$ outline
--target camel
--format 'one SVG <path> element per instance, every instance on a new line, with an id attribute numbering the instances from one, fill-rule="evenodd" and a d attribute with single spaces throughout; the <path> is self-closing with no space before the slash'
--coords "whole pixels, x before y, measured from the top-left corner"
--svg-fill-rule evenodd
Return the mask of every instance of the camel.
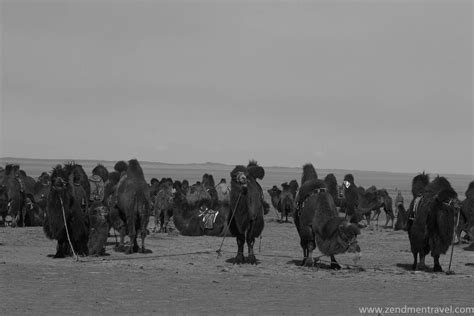
<path id="1" fill-rule="evenodd" d="M 230 200 L 230 189 L 226 182 L 226 179 L 222 178 L 216 188 L 218 199 L 219 202 L 229 202 Z"/>
<path id="2" fill-rule="evenodd" d="M 28 227 L 39 226 L 43 226 L 44 219 L 45 215 L 44 209 L 40 208 L 38 204 L 34 202 L 34 196 L 31 194 L 26 194 L 24 206 L 23 210 L 24 226 Z"/>
<path id="3" fill-rule="evenodd" d="M 412 190 L 411 188 L 413 198 L 409 206 L 407 213 L 407 231 L 409 231 L 413 223 L 414 217 L 414 213 L 415 213 L 423 194 L 426 187 L 430 182 L 429 175 L 424 173 L 419 174 L 412 179 Z"/>
<path id="4" fill-rule="evenodd" d="M 381 208 L 383 208 L 386 215 L 386 222 L 384 226 L 384 228 L 389 228 L 388 224 L 391 220 L 392 225 L 389 227 L 393 228 L 395 216 L 393 210 L 393 201 L 386 189 L 379 189 L 381 190 L 377 190 L 377 196 L 379 200 L 379 205 L 382 207 L 376 207 L 372 220 L 376 220 L 377 221 L 377 225 L 378 227 L 378 222 L 379 216 L 381 212 Z"/>
<path id="5" fill-rule="evenodd" d="M 230 173 L 231 177 L 230 208 L 234 214 L 230 218 L 229 228 L 232 234 L 236 239 L 238 247 L 235 263 L 239 264 L 244 263 L 256 264 L 257 262 L 253 249 L 256 238 L 261 235 L 264 227 L 264 214 L 266 206 L 264 204 L 263 191 L 257 180 L 264 178 L 265 172 L 263 168 L 258 165 L 256 161 L 250 161 L 247 167 L 240 165 L 236 166 Z M 244 258 L 244 245 L 247 241 L 248 251 L 248 257 Z"/>
<path id="6" fill-rule="evenodd" d="M 288 183 L 282 183 L 282 191 L 274 185 L 271 190 L 267 190 L 271 198 L 271 202 L 273 206 L 281 215 L 280 222 L 288 222 L 288 216 L 293 214 L 294 210 L 294 201 L 293 196 Z M 285 221 L 282 220 L 285 216 Z"/>
<path id="7" fill-rule="evenodd" d="M 182 182 L 181 188 L 181 192 L 185 195 L 189 192 L 190 187 L 189 185 L 189 181 L 185 179 Z"/>
<path id="8" fill-rule="evenodd" d="M 51 186 L 50 177 L 46 172 L 43 172 L 38 178 L 35 184 L 34 189 L 34 197 L 33 195 L 34 202 L 39 208 L 41 213 L 45 214 L 47 202 L 47 196 L 50 190 L 50 184 Z"/>
<path id="9" fill-rule="evenodd" d="M 196 184 L 192 186 L 192 192 L 186 196 L 183 191 L 177 190 L 175 194 L 173 210 L 173 219 L 175 226 L 181 235 L 190 236 L 222 236 L 229 229 L 226 229 L 230 213 L 228 202 L 219 202 L 214 209 L 208 208 L 212 203 L 212 197 L 202 184 Z"/>
<path id="10" fill-rule="evenodd" d="M 111 228 L 110 221 L 110 210 L 106 196 L 106 184 L 109 180 L 109 173 L 105 166 L 98 164 L 92 171 L 92 175 L 89 179 L 91 190 L 89 199 L 90 205 L 88 209 L 89 231 L 89 236 L 88 245 L 89 255 L 97 256 L 105 254 L 105 247 L 110 228 Z"/>
<path id="11" fill-rule="evenodd" d="M 87 219 L 86 215 L 82 209 L 82 200 L 86 194 L 84 189 L 78 180 L 83 172 L 82 166 L 73 163 L 67 163 L 62 166 L 58 164 L 53 170 L 51 176 L 51 188 L 47 198 L 46 216 L 43 225 L 43 229 L 46 237 L 53 240 L 57 240 L 57 248 L 54 258 L 63 258 L 73 253 L 69 245 L 68 236 L 64 222 L 66 221 L 70 239 L 75 252 L 80 255 L 88 255 L 88 250 L 87 246 L 88 236 Z"/>
<path id="12" fill-rule="evenodd" d="M 127 170 L 124 172 L 126 176 L 121 178 L 117 186 L 114 199 L 116 202 L 114 206 L 118 211 L 120 218 L 125 222 L 126 231 L 121 230 L 121 243 L 116 250 L 125 250 L 126 255 L 135 252 L 146 253 L 145 244 L 145 239 L 148 233 L 147 227 L 149 219 L 151 204 L 149 187 L 144 177 L 143 171 L 139 163 L 136 159 L 129 160 Z M 130 237 L 130 248 L 124 249 L 124 232 Z M 141 247 L 138 247 L 137 238 L 140 234 L 141 242 Z"/>
<path id="13" fill-rule="evenodd" d="M 303 167 L 303 172 L 300 190 L 297 199 L 297 209 L 295 212 L 295 223 L 300 239 L 300 244 L 303 250 L 303 265 L 310 266 L 314 265 L 313 252 L 317 246 L 324 255 L 330 256 L 331 260 L 331 269 L 342 269 L 335 259 L 335 255 L 347 252 L 361 252 L 357 242 L 357 236 L 361 233 L 356 224 L 351 224 L 345 219 L 338 217 L 338 213 L 332 196 L 327 190 L 326 183 L 322 180 L 318 179 L 316 170 L 312 164 L 305 164 Z"/>
<path id="14" fill-rule="evenodd" d="M 375 186 L 371 186 L 366 191 L 362 186 L 357 187 L 352 174 L 346 174 L 343 181 L 344 193 L 344 201 L 342 202 L 346 215 L 346 219 L 349 219 L 351 223 L 358 223 L 365 217 L 368 226 L 370 226 L 370 220 L 372 211 L 381 207 L 381 203 L 378 198 L 377 190 Z"/>
<path id="15" fill-rule="evenodd" d="M 105 254 L 105 246 L 107 241 L 109 230 L 109 208 L 105 204 L 96 202 L 92 204 L 88 211 L 89 235 L 87 245 L 89 255 L 94 256 L 99 256 Z"/>
<path id="16" fill-rule="evenodd" d="M 462 203 L 460 221 L 456 234 L 457 234 L 457 239 L 460 240 L 461 234 L 463 231 L 466 233 L 471 244 L 468 249 L 474 248 L 474 180 L 468 186 L 468 188 L 465 193 L 465 198 Z"/>
<path id="17" fill-rule="evenodd" d="M 336 205 L 336 206 L 340 206 L 340 202 L 338 194 L 338 187 L 337 180 L 334 174 L 332 173 L 328 173 L 324 179 L 325 184 L 326 184 L 328 191 L 329 195 L 330 193 L 332 197 Z"/>
<path id="18" fill-rule="evenodd" d="M 424 188 L 419 200 L 414 203 L 416 203 L 410 214 L 412 222 L 409 228 L 408 233 L 412 252 L 414 260 L 412 267 L 413 270 L 419 269 L 426 270 L 425 257 L 430 251 L 434 261 L 433 272 L 442 272 L 442 268 L 439 262 L 439 258 L 441 254 L 445 254 L 452 242 L 453 238 L 455 217 L 460 208 L 460 204 L 457 198 L 457 194 L 452 188 L 449 182 L 446 178 L 438 176 Z M 418 264 L 418 255 L 420 260 Z"/>
<path id="19" fill-rule="evenodd" d="M 6 186 L 2 185 L 0 185 L 0 215 L 2 218 L 2 225 L 6 225 L 6 218 L 8 214 L 8 199 L 7 190 Z"/>
<path id="20" fill-rule="evenodd" d="M 295 200 L 299 187 L 297 180 L 294 179 L 289 182 L 289 189 L 293 197 L 293 200 Z"/>
<path id="21" fill-rule="evenodd" d="M 114 166 L 114 171 L 116 171 L 120 176 L 121 177 L 126 174 L 128 167 L 128 163 L 122 160 L 120 161 L 118 161 Z"/>
<path id="22" fill-rule="evenodd" d="M 384 198 L 380 198 L 379 191 L 374 185 L 365 190 L 361 185 L 357 189 L 358 195 L 357 202 L 357 206 L 355 216 L 357 223 L 365 217 L 368 226 L 372 225 L 371 224 L 370 220 L 371 218 L 371 213 L 375 210 L 379 210 L 384 204 Z"/>
<path id="23" fill-rule="evenodd" d="M 215 208 L 213 207 L 217 206 L 218 200 L 218 193 L 215 187 L 215 184 L 214 179 L 212 175 L 207 173 L 203 175 L 202 180 L 202 184 L 206 190 L 207 190 L 211 197 L 211 201 L 210 208 Z"/>
<path id="24" fill-rule="evenodd" d="M 346 219 L 350 219 L 351 223 L 357 223 L 358 221 L 356 217 L 356 211 L 358 204 L 358 192 L 357 187 L 354 182 L 354 178 L 352 174 L 346 174 L 343 181 L 344 205 L 345 215 Z"/>
<path id="25" fill-rule="evenodd" d="M 92 173 L 94 175 L 100 176 L 104 183 L 108 181 L 109 173 L 106 167 L 101 164 L 97 164 L 96 167 L 93 168 Z"/>
<path id="26" fill-rule="evenodd" d="M 123 250 L 124 240 L 126 233 L 125 217 L 119 211 L 115 206 L 116 200 L 115 201 L 116 196 L 115 192 L 118 184 L 120 180 L 120 173 L 115 170 L 109 173 L 107 182 L 105 183 L 104 194 L 104 202 L 107 207 L 109 212 L 108 217 L 108 222 L 109 232 L 112 228 L 121 235 L 121 239 L 118 250 L 121 244 Z"/>
<path id="27" fill-rule="evenodd" d="M 403 202 L 403 198 L 400 192 L 398 192 L 398 194 L 396 198 L 395 199 L 395 206 L 397 210 L 397 220 L 395 224 L 394 230 L 402 230 L 406 231 L 407 229 L 408 214 L 406 210 L 405 211 L 405 206 Z"/>
<path id="28" fill-rule="evenodd" d="M 160 187 L 160 181 L 156 178 L 152 178 L 150 181 L 150 196 L 153 202 L 154 198 L 158 192 Z"/>
<path id="29" fill-rule="evenodd" d="M 12 219 L 11 225 L 14 227 L 19 226 L 24 226 L 24 219 L 23 212 L 25 201 L 25 185 L 23 180 L 19 173 L 19 165 L 11 164 L 7 164 L 5 170 L 5 176 L 4 174 L 3 184 L 6 188 L 6 192 L 8 198 L 7 209 L 7 213 Z"/>
<path id="30" fill-rule="evenodd" d="M 174 192 L 176 191 L 170 183 L 166 182 L 161 185 L 161 187 L 158 192 L 154 198 L 154 221 L 155 227 L 153 228 L 153 232 L 168 232 L 168 226 L 169 220 L 173 215 L 173 204 Z"/>

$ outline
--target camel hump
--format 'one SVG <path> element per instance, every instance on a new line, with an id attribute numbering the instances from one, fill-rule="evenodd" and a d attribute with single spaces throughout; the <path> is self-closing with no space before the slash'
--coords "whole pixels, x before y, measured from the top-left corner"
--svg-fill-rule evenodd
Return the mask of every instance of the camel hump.
<path id="1" fill-rule="evenodd" d="M 301 181 L 301 185 L 302 187 L 304 183 L 309 180 L 313 180 L 318 178 L 317 173 L 313 165 L 314 164 L 308 163 L 303 166 L 303 172 Z"/>
<path id="2" fill-rule="evenodd" d="M 139 163 L 136 159 L 130 159 L 128 163 L 127 174 L 128 176 L 137 177 L 144 177 L 143 171 Z"/>

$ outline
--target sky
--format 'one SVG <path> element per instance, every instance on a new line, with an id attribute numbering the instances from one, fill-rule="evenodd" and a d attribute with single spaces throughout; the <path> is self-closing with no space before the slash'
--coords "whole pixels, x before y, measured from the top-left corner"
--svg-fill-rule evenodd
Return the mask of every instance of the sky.
<path id="1" fill-rule="evenodd" d="M 250 159 L 257 159 L 262 165 L 298 167 L 310 161 L 318 168 L 387 171 L 474 174 L 473 51 L 473 1 L 467 1 L 199 1 L 138 1 L 84 0 L 46 1 L 2 0 L 1 7 L 1 106 L 0 157 L 111 160 L 132 159 L 173 163 L 219 162 L 229 164 L 244 164 Z"/>

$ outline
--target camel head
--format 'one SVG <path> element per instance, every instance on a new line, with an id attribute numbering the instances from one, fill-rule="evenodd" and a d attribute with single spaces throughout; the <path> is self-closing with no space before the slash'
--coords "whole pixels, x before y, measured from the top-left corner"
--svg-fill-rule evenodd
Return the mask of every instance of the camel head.
<path id="1" fill-rule="evenodd" d="M 354 178 L 352 174 L 347 174 L 344 176 L 343 185 L 345 189 L 348 189 L 351 185 L 355 185 Z"/>
<path id="2" fill-rule="evenodd" d="M 270 197 L 275 198 L 273 197 L 278 198 L 279 198 L 282 192 L 278 187 L 274 185 L 271 189 L 267 190 L 267 191 L 270 196 Z"/>
<path id="3" fill-rule="evenodd" d="M 231 181 L 232 187 L 236 188 L 240 188 L 239 189 L 242 194 L 246 194 L 247 193 L 248 175 L 247 169 L 243 166 L 238 166 L 234 168 L 234 169 L 231 173 Z"/>
<path id="4" fill-rule="evenodd" d="M 360 230 L 356 224 L 347 222 L 348 221 L 343 221 L 338 228 L 338 242 L 345 248 L 346 248 L 349 253 L 357 253 L 361 251 L 360 247 L 358 244 L 357 237 L 360 233 Z"/>

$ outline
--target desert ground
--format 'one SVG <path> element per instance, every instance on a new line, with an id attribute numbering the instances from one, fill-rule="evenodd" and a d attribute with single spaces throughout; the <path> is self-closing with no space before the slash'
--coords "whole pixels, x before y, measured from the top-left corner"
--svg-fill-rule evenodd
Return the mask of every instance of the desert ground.
<path id="1" fill-rule="evenodd" d="M 114 251 L 115 236 L 109 237 L 105 256 L 58 259 L 52 259 L 56 244 L 45 237 L 41 227 L 20 228 L 0 227 L 0 287 L 3 302 L 0 313 L 4 315 L 21 314 L 47 315 L 56 314 L 206 314 L 279 314 L 358 315 L 360 307 L 447 306 L 459 307 L 474 306 L 473 294 L 474 252 L 465 250 L 467 244 L 455 245 L 451 270 L 455 274 L 411 271 L 412 257 L 406 232 L 383 228 L 385 218 L 382 211 L 378 224 L 363 229 L 359 239 L 363 257 L 355 267 L 350 254 L 336 256 L 343 269 L 338 271 L 329 270 L 326 256 L 313 267 L 300 267 L 302 253 L 294 223 L 279 223 L 274 209 L 265 217 L 265 228 L 261 239 L 256 242 L 257 265 L 234 265 L 233 261 L 237 248 L 235 238 L 203 237 L 184 237 L 174 231 L 167 233 L 150 233 L 145 244 L 151 253 L 126 255 Z M 358 184 L 366 186 L 372 184 L 390 189 L 393 195 L 395 187 L 404 192 L 406 208 L 410 200 L 408 195 L 411 179 L 409 175 L 362 172 L 354 172 Z M 213 172 L 216 180 L 228 176 L 228 167 L 214 166 L 212 170 L 191 166 L 178 170 L 171 167 L 154 168 L 144 165 L 147 178 L 166 176 L 194 181 L 206 172 Z M 266 169 L 266 176 L 262 184 L 265 191 L 274 184 L 301 178 L 298 169 Z M 23 163 L 28 174 L 36 177 L 43 171 L 49 171 L 54 163 Z M 472 176 L 451 176 L 452 183 L 462 198 Z M 440 258 L 443 269 L 448 270 L 449 252 Z M 216 251 L 222 243 L 222 256 L 218 257 Z M 429 255 L 426 262 L 430 268 L 434 264 Z M 338 182 L 345 171 L 339 171 Z M 153 221 L 150 217 L 150 232 Z"/>
<path id="2" fill-rule="evenodd" d="M 464 250 L 466 244 L 455 246 L 452 267 L 454 274 L 409 271 L 412 260 L 406 233 L 375 226 L 363 229 L 359 243 L 362 249 L 361 268 L 345 265 L 353 263 L 351 255 L 337 256 L 344 269 L 337 271 L 328 269 L 326 258 L 312 268 L 299 266 L 302 256 L 295 227 L 292 223 L 278 223 L 270 212 L 267 216 L 262 240 L 256 242 L 258 265 L 233 265 L 232 260 L 236 251 L 235 238 L 225 238 L 221 257 L 217 257 L 216 251 L 222 242 L 222 237 L 185 237 L 173 232 L 166 234 L 153 232 L 145 241 L 151 253 L 127 255 L 113 251 L 115 237 L 108 238 L 107 256 L 58 259 L 50 258 L 55 252 L 55 243 L 45 238 L 41 227 L 21 228 L 0 227 L 0 288 L 3 294 L 2 314 L 79 314 L 250 314 L 291 314 L 350 315 L 359 314 L 359 307 L 386 306 L 473 306 L 474 253 Z M 449 253 L 441 258 L 443 269 L 448 270 Z M 432 267 L 431 257 L 427 257 L 427 264 Z"/>

